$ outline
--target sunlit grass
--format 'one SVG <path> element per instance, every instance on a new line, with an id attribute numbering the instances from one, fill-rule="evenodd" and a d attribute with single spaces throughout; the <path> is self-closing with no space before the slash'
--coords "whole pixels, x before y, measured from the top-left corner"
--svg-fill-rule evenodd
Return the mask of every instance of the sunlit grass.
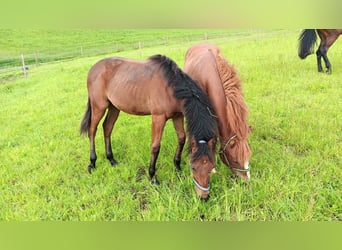
<path id="1" fill-rule="evenodd" d="M 172 160 L 176 145 L 176 137 L 171 121 L 165 127 L 160 155 L 157 164 L 157 174 L 161 184 L 158 188 L 149 183 L 148 168 L 151 134 L 151 120 L 149 116 L 141 117 L 121 113 L 112 136 L 114 154 L 119 163 L 118 167 L 112 168 L 105 157 L 102 129 L 99 125 L 96 141 L 98 157 L 96 169 L 90 176 L 87 171 L 89 156 L 89 143 L 87 137 L 79 137 L 79 126 L 87 103 L 86 78 L 88 68 L 103 56 L 85 58 L 36 67 L 29 70 L 28 79 L 20 78 L 0 85 L 0 169 L 0 220 L 164 220 L 208 220 L 212 221 L 259 220 L 303 221 L 310 220 L 342 220 L 341 165 L 342 157 L 341 153 L 342 117 L 341 112 L 342 46 L 337 42 L 328 54 L 334 68 L 332 76 L 316 73 L 316 60 L 314 55 L 301 62 L 296 54 L 298 31 L 289 31 L 229 39 L 223 38 L 212 41 L 221 47 L 223 53 L 238 70 L 242 78 L 245 98 L 250 110 L 249 122 L 254 129 L 249 139 L 253 152 L 250 164 L 252 179 L 250 183 L 232 179 L 229 170 L 218 159 L 217 174 L 212 177 L 211 199 L 207 202 L 201 202 L 196 196 L 189 169 L 187 152 L 183 153 L 182 172 L 176 173 Z M 182 68 L 185 51 L 192 42 L 185 42 L 177 45 L 166 45 L 144 49 L 141 54 L 138 50 L 123 51 L 116 55 L 139 59 L 158 53 L 165 54 L 174 59 Z"/>

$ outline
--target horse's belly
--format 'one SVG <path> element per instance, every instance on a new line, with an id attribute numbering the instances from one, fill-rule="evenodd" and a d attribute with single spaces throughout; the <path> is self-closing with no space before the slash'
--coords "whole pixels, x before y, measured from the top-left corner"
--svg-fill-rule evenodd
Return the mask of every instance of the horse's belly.
<path id="1" fill-rule="evenodd" d="M 150 115 L 151 111 L 149 105 L 148 100 L 134 96 L 130 96 L 128 97 L 120 96 L 122 97 L 117 97 L 113 98 L 110 100 L 113 105 L 118 109 L 126 113 L 136 115 Z"/>
<path id="2" fill-rule="evenodd" d="M 157 115 L 164 114 L 169 117 L 170 117 L 175 113 L 180 111 L 179 103 L 177 101 L 173 96 L 172 90 L 168 88 L 160 88 L 160 83 L 156 84 L 146 85 L 148 84 L 143 85 L 138 83 L 132 84 L 126 84 L 119 85 L 112 86 L 108 94 L 108 98 L 111 103 L 118 109 L 124 112 L 129 114 L 140 115 Z"/>

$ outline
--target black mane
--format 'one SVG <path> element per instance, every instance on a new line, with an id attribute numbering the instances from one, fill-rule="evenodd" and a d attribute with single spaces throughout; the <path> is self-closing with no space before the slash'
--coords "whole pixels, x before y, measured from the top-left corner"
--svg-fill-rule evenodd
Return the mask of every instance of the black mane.
<path id="1" fill-rule="evenodd" d="M 196 82 L 180 69 L 174 61 L 167 57 L 162 55 L 155 55 L 148 58 L 153 62 L 159 64 L 169 85 L 174 88 L 174 97 L 178 100 L 184 100 L 185 117 L 187 122 L 187 130 L 190 136 L 196 140 L 198 145 L 198 149 L 193 159 L 199 158 L 207 149 L 206 144 L 198 143 L 201 140 L 208 141 L 216 137 L 216 127 L 217 125 L 214 110 L 210 102 L 208 97 L 196 83 Z"/>

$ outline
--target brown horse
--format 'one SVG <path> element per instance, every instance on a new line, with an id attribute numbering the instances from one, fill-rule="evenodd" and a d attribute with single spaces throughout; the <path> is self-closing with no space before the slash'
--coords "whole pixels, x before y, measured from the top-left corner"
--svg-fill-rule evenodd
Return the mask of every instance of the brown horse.
<path id="1" fill-rule="evenodd" d="M 221 54 L 220 48 L 214 45 L 208 44 L 198 44 L 189 48 L 185 57 L 184 71 L 199 83 L 200 87 L 205 91 L 213 105 L 215 112 L 218 117 L 219 138 L 221 146 L 220 155 L 223 162 L 231 169 L 234 174 L 242 177 L 246 180 L 250 179 L 249 160 L 251 156 L 251 151 L 247 139 L 250 132 L 250 127 L 247 122 L 248 109 L 245 103 L 241 89 L 241 81 L 236 71 Z"/>
<path id="2" fill-rule="evenodd" d="M 164 56 L 156 55 L 145 61 L 138 61 L 115 57 L 101 60 L 90 69 L 87 80 L 88 96 L 88 106 L 81 124 L 80 133 L 88 133 L 90 144 L 90 164 L 88 168 L 89 174 L 95 168 L 96 156 L 94 140 L 98 124 L 107 109 L 108 111 L 103 124 L 106 154 L 107 158 L 114 167 L 118 163 L 114 158 L 110 139 L 113 127 L 118 117 L 120 111 L 136 115 L 152 115 L 152 132 L 151 155 L 149 169 L 149 173 L 152 183 L 158 184 L 155 167 L 160 148 L 160 144 L 164 127 L 167 120 L 172 118 L 178 139 L 178 144 L 174 158 L 174 162 L 178 170 L 180 169 L 181 155 L 186 138 L 183 125 L 183 114 L 187 121 L 187 131 L 190 141 L 190 164 L 193 171 L 193 177 L 198 195 L 205 200 L 209 199 L 210 175 L 215 166 L 215 149 L 217 125 L 212 106 L 208 98 L 192 79 L 179 68 L 174 61 Z"/>
<path id="3" fill-rule="evenodd" d="M 342 29 L 316 29 L 317 33 L 321 41 L 317 51 L 316 52 L 317 60 L 318 72 L 323 72 L 321 61 L 322 56 L 323 58 L 327 69 L 326 73 L 330 74 L 332 73 L 331 64 L 327 56 L 327 53 L 332 44 L 333 44 L 342 33 Z M 301 59 L 305 59 L 309 55 L 313 53 L 314 46 L 316 42 L 317 38 L 316 33 L 314 29 L 306 29 L 301 32 L 299 39 L 299 45 L 298 54 Z"/>

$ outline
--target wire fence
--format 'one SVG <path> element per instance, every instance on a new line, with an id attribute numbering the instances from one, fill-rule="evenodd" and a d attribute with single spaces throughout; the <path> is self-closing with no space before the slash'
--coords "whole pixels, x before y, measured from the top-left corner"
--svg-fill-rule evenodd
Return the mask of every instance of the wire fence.
<path id="1" fill-rule="evenodd" d="M 178 37 L 156 37 L 155 39 L 135 41 L 136 40 L 121 42 L 88 43 L 77 47 L 78 46 L 54 50 L 42 50 L 31 53 L 21 54 L 15 56 L 11 55 L 0 57 L 0 83 L 20 75 L 26 76 L 29 69 L 43 64 L 74 59 L 84 57 L 96 56 L 104 54 L 114 54 L 118 52 L 129 50 L 140 50 L 144 48 L 156 46 L 183 44 L 189 42 L 196 41 L 221 40 L 225 39 L 227 40 L 246 39 L 251 38 L 256 39 L 269 35 L 273 35 L 286 32 L 280 30 L 276 31 L 254 30 L 244 30 L 246 31 L 232 33 L 231 31 L 216 33 L 208 33 Z"/>

